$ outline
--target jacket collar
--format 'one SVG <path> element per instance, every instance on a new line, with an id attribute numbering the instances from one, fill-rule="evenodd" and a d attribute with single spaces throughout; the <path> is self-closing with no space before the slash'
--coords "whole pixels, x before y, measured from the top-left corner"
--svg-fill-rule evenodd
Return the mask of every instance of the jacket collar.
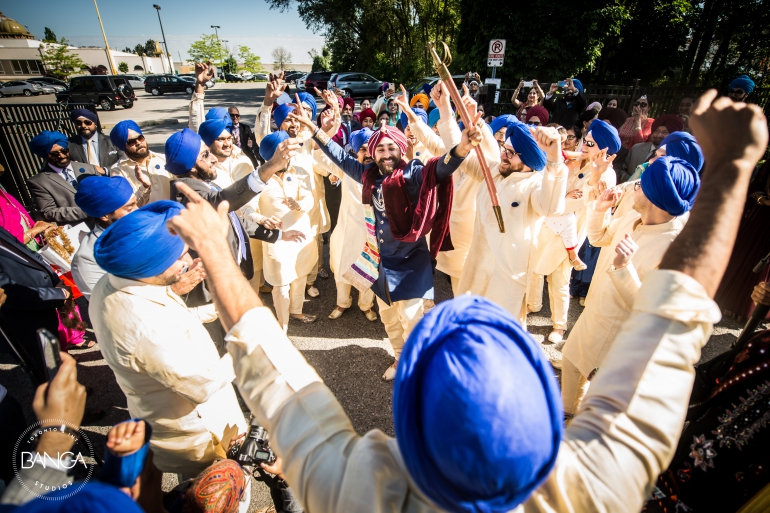
<path id="1" fill-rule="evenodd" d="M 167 286 L 152 285 L 136 280 L 120 277 L 110 274 L 108 274 L 110 284 L 117 290 L 129 294 L 143 298 L 163 306 L 170 306 L 177 304 L 186 308 L 184 301 Z"/>

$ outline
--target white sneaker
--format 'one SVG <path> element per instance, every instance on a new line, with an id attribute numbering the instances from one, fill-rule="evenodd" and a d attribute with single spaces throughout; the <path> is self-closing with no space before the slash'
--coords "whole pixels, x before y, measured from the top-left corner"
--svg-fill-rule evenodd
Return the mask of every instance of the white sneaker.
<path id="1" fill-rule="evenodd" d="M 562 361 L 563 360 L 559 359 L 550 358 L 549 360 L 554 369 L 561 370 L 562 368 Z"/>
<path id="2" fill-rule="evenodd" d="M 561 342 L 564 338 L 564 335 L 555 330 L 548 335 L 548 341 L 555 343 Z"/>
<path id="3" fill-rule="evenodd" d="M 388 367 L 382 377 L 383 381 L 391 381 L 395 378 L 398 361 L 397 360 L 389 367 Z"/>

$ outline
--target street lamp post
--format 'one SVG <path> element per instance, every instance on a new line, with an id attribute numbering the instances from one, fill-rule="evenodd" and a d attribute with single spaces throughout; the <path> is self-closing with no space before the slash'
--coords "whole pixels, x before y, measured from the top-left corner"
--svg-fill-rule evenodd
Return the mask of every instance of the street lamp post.
<path id="1" fill-rule="evenodd" d="M 221 42 L 218 36 L 218 29 L 222 27 L 213 25 L 210 27 L 213 28 L 215 30 L 215 34 L 217 39 L 219 51 L 221 51 Z"/>
<path id="2" fill-rule="evenodd" d="M 160 14 L 161 6 L 155 4 L 152 6 L 156 9 L 158 16 L 160 25 L 163 39 L 163 44 L 165 48 L 164 62 L 167 58 L 170 70 L 173 75 L 173 66 L 171 62 L 169 50 L 167 44 Z M 165 69 L 165 62 L 163 65 Z"/>

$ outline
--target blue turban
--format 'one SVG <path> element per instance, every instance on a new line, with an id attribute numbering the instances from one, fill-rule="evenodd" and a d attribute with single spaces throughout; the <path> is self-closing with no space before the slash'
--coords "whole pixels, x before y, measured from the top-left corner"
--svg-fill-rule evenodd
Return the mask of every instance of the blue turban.
<path id="1" fill-rule="evenodd" d="M 495 134 L 510 123 L 518 122 L 518 118 L 513 115 L 508 114 L 496 117 L 489 125 L 489 126 L 494 135 Z"/>
<path id="2" fill-rule="evenodd" d="M 675 157 L 684 160 L 693 166 L 697 172 L 701 171 L 704 161 L 704 157 L 700 146 L 697 142 L 694 136 L 686 132 L 677 131 L 670 134 L 661 142 L 661 147 L 665 147 L 666 155 Z"/>
<path id="3" fill-rule="evenodd" d="M 79 118 L 83 117 L 93 122 L 100 129 L 101 127 L 98 115 L 89 109 L 83 108 L 79 108 L 73 110 L 70 114 L 70 118 L 73 123 Z"/>
<path id="4" fill-rule="evenodd" d="M 744 90 L 747 94 L 751 94 L 755 87 L 755 83 L 749 76 L 744 74 L 734 79 L 729 85 L 729 89 L 738 88 Z"/>
<path id="5" fill-rule="evenodd" d="M 291 106 L 287 104 L 283 104 L 273 108 L 273 115 L 277 126 L 280 131 L 281 126 L 291 112 L 295 111 L 295 107 Z"/>
<path id="6" fill-rule="evenodd" d="M 296 94 L 298 95 L 301 103 L 307 105 L 312 111 L 312 119 L 315 119 L 317 114 L 317 103 L 314 97 L 310 94 L 306 92 L 300 92 Z"/>
<path id="7" fill-rule="evenodd" d="M 198 134 L 207 146 L 211 146 L 214 141 L 219 138 L 221 134 L 225 131 L 229 134 L 231 132 L 226 121 L 222 119 L 212 119 L 204 122 L 199 126 Z"/>
<path id="8" fill-rule="evenodd" d="M 284 91 L 278 99 L 276 99 L 274 103 L 277 105 L 281 105 L 289 103 L 292 103 L 293 99 L 286 93 Z"/>
<path id="9" fill-rule="evenodd" d="M 699 174 L 692 165 L 684 160 L 667 155 L 659 158 L 649 165 L 641 176 L 641 185 L 642 191 L 652 204 L 673 216 L 680 216 L 691 209 L 696 198 L 700 184 Z"/>
<path id="10" fill-rule="evenodd" d="M 134 131 L 141 135 L 142 132 L 138 124 L 131 120 L 124 120 L 117 123 L 110 132 L 110 139 L 114 146 L 120 150 L 125 151 L 127 142 L 129 138 L 129 131 Z"/>
<path id="11" fill-rule="evenodd" d="M 478 296 L 464 295 L 439 304 L 419 322 L 410 335 L 401 355 L 394 384 L 393 411 L 396 439 L 406 467 L 420 490 L 441 508 L 451 512 L 500 512 L 512 510 L 529 496 L 547 477 L 554 465 L 560 446 L 563 418 L 561 395 L 546 357 L 531 336 L 508 312 L 486 299 Z"/>
<path id="12" fill-rule="evenodd" d="M 111 513 L 117 511 L 128 513 L 142 513 L 143 509 L 130 497 L 115 486 L 97 482 L 92 482 L 85 484 L 77 483 L 46 494 L 22 505 L 15 509 L 15 513 Z"/>
<path id="13" fill-rule="evenodd" d="M 547 157 L 544 151 L 540 149 L 530 130 L 529 126 L 517 120 L 507 125 L 506 137 L 511 143 L 516 152 L 521 153 L 520 158 L 523 163 L 534 171 L 541 171 L 545 168 L 547 161 Z"/>
<path id="14" fill-rule="evenodd" d="M 151 203 L 123 217 L 108 227 L 97 240 L 94 246 L 94 254 L 96 261 L 106 272 L 123 278 L 136 279 L 147 278 L 160 275 L 182 256 L 185 244 L 180 237 L 169 232 L 165 222 L 178 214 L 185 207 L 180 203 L 168 200 L 160 200 Z"/>
<path id="15" fill-rule="evenodd" d="M 371 129 L 365 127 L 361 129 L 353 132 L 350 136 L 350 145 L 353 150 L 357 153 L 361 147 L 365 144 L 367 144 L 373 133 Z"/>
<path id="16" fill-rule="evenodd" d="M 584 93 L 584 87 L 582 83 L 579 79 L 573 78 L 572 77 L 572 81 L 574 86 L 580 93 Z"/>
<path id="17" fill-rule="evenodd" d="M 290 137 L 286 131 L 280 131 L 271 133 L 265 137 L 259 145 L 259 151 L 260 155 L 265 161 L 269 161 L 273 156 L 279 144 Z"/>
<path id="18" fill-rule="evenodd" d="M 228 128 L 231 128 L 233 123 L 227 109 L 220 107 L 216 107 L 209 109 L 205 117 L 205 121 L 212 120 L 216 120 L 220 119 L 226 121 Z"/>
<path id="19" fill-rule="evenodd" d="M 133 196 L 133 189 L 129 181 L 121 176 L 112 177 L 96 175 L 86 175 L 80 182 L 74 198 L 76 203 L 89 217 L 100 218 L 124 206 Z"/>
<path id="20" fill-rule="evenodd" d="M 433 108 L 428 114 L 428 123 L 429 127 L 433 128 L 438 122 L 440 119 L 440 110 L 437 108 Z"/>
<path id="21" fill-rule="evenodd" d="M 201 151 L 201 146 L 202 140 L 200 135 L 186 127 L 185 129 L 172 135 L 165 143 L 166 170 L 176 175 L 188 173 L 193 167 Z"/>
<path id="22" fill-rule="evenodd" d="M 53 147 L 53 146 L 57 144 L 63 148 L 68 148 L 68 140 L 67 136 L 60 132 L 56 131 L 55 132 L 44 130 L 28 142 L 29 146 L 32 152 L 39 157 L 45 159 Z"/>
<path id="23" fill-rule="evenodd" d="M 424 109 L 418 108 L 412 108 L 413 111 L 417 117 L 421 119 L 424 123 L 428 124 L 428 115 Z M 402 113 L 401 118 L 401 125 L 403 129 L 409 124 L 408 119 L 405 113 Z"/>
<path id="24" fill-rule="evenodd" d="M 610 155 L 616 154 L 621 148 L 621 141 L 617 129 L 606 121 L 595 119 L 590 123 L 587 135 L 591 134 L 599 149 L 607 149 L 607 153 Z"/>

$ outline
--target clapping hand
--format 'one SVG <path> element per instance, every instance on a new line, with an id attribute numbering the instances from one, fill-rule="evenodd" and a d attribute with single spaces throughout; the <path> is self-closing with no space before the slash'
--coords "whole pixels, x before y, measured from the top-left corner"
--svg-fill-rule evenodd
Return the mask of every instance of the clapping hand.
<path id="1" fill-rule="evenodd" d="M 615 158 L 615 154 L 607 156 L 607 151 L 608 150 L 604 149 L 595 154 L 591 158 L 591 172 L 594 177 L 599 178 L 607 169 L 611 165 Z"/>
<path id="2" fill-rule="evenodd" d="M 598 212 L 603 212 L 615 206 L 622 196 L 622 192 L 615 188 L 613 188 L 604 190 L 596 201 L 594 210 Z"/>
<path id="3" fill-rule="evenodd" d="M 200 258 L 196 258 L 185 273 L 181 277 L 179 281 L 171 285 L 171 290 L 175 293 L 180 296 L 187 294 L 191 291 L 201 282 L 205 279 L 206 275 L 202 262 Z"/>
<path id="4" fill-rule="evenodd" d="M 629 234 L 625 234 L 624 239 L 620 240 L 615 249 L 616 255 L 614 259 L 613 264 L 616 269 L 624 268 L 628 265 L 632 258 L 639 248 L 638 244 L 633 239 Z"/>

